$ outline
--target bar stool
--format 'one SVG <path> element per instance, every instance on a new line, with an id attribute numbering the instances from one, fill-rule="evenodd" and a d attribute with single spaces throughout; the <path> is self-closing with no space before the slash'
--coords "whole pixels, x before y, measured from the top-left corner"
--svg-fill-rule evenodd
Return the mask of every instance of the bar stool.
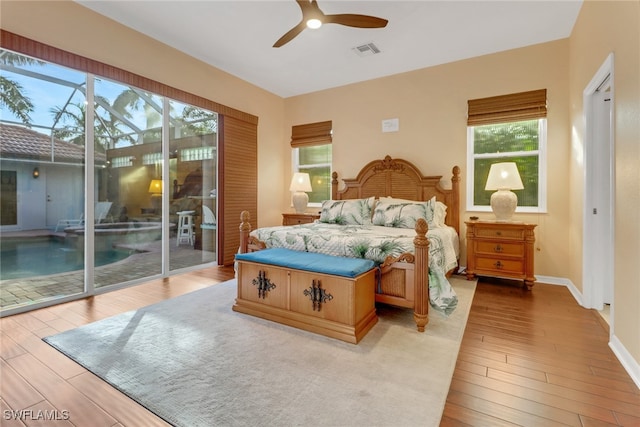
<path id="1" fill-rule="evenodd" d="M 193 216 L 195 213 L 194 209 L 190 211 L 183 211 L 177 212 L 178 216 L 178 221 L 177 240 L 176 245 L 179 246 L 182 242 L 187 243 L 193 246 L 194 244 L 194 229 Z"/>

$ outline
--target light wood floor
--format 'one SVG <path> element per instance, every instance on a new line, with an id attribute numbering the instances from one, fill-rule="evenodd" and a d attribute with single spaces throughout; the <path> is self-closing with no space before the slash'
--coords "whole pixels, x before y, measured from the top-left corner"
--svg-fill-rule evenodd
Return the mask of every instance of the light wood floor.
<path id="1" fill-rule="evenodd" d="M 477 287 L 449 392 L 441 426 L 565 426 L 640 426 L 640 392 L 608 346 L 609 328 L 597 311 L 582 309 L 564 286 L 536 284 L 531 292 L 524 291 L 507 282 L 496 279 L 481 279 Z"/>
<path id="2" fill-rule="evenodd" d="M 479 283 L 473 303 L 442 421 L 442 426 L 499 426 L 506 425 L 543 426 L 562 425 L 585 426 L 625 425 L 640 426 L 640 392 L 620 365 L 607 345 L 607 327 L 597 313 L 579 307 L 564 287 L 537 284 L 531 293 L 500 283 Z M 42 341 L 43 337 L 224 281 L 233 277 L 233 268 L 212 268 L 143 284 L 83 300 L 0 319 L 0 426 L 44 425 L 49 426 L 163 426 L 164 422 Z M 6 419 L 15 411 L 26 410 L 27 419 L 43 413 L 63 418 L 53 422 L 22 422 Z"/>

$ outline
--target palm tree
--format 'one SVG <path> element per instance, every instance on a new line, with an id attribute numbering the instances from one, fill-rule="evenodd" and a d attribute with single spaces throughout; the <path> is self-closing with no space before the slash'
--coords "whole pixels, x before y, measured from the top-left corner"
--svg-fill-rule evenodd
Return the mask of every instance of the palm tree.
<path id="1" fill-rule="evenodd" d="M 34 109 L 33 104 L 29 98 L 24 95 L 24 88 L 17 82 L 0 74 L 0 107 L 5 108 L 13 114 L 26 125 L 29 126 L 31 122 L 30 114 Z M 6 51 L 0 51 L 0 65 L 9 65 L 11 66 L 33 64 L 42 64 L 42 62 L 17 54 Z"/>
<path id="2" fill-rule="evenodd" d="M 119 142 L 123 140 L 130 144 L 134 144 L 135 140 L 130 133 L 124 133 L 120 128 L 122 121 L 116 117 L 116 115 L 110 113 L 109 109 L 99 109 L 98 105 L 108 105 L 108 100 L 102 97 L 96 96 L 95 108 L 96 114 L 94 128 L 94 136 L 95 148 L 98 152 L 105 153 L 108 148 L 112 148 Z M 66 124 L 62 127 L 56 128 L 52 131 L 56 138 L 80 145 L 84 144 L 85 137 L 86 105 L 81 102 L 76 103 L 69 103 L 62 107 L 54 107 L 50 109 L 51 114 L 55 117 L 55 121 Z"/>
<path id="3" fill-rule="evenodd" d="M 217 132 L 217 122 L 215 114 L 197 107 L 187 106 L 183 110 L 181 120 L 185 123 L 184 127 L 186 128 L 183 132 L 183 136 L 196 135 L 202 135 L 213 134 Z"/>

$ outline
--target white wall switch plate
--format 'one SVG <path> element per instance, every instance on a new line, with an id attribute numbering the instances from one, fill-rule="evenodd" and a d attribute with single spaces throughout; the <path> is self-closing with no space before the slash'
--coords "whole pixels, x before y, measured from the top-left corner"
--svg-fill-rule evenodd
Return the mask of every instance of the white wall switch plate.
<path id="1" fill-rule="evenodd" d="M 382 120 L 382 132 L 395 132 L 399 131 L 399 120 L 398 118 L 394 118 L 392 119 L 388 119 Z"/>

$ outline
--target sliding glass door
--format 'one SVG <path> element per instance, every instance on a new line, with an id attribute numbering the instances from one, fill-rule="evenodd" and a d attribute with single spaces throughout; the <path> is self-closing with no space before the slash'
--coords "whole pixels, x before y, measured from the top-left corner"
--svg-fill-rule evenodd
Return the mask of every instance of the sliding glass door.
<path id="1" fill-rule="evenodd" d="M 217 202 L 217 115 L 208 111 L 174 101 L 170 101 L 169 145 L 170 149 L 169 178 L 171 184 L 169 196 L 169 219 L 171 231 L 170 271 L 216 261 Z"/>
<path id="2" fill-rule="evenodd" d="M 85 249 L 76 239 L 64 237 L 82 228 L 86 218 L 85 205 L 85 141 L 84 136 L 86 105 L 86 74 L 4 50 L 0 50 L 0 82 L 2 86 L 0 108 L 0 178 L 1 182 L 0 223 L 0 310 L 26 308 L 46 302 L 84 294 Z"/>
<path id="3" fill-rule="evenodd" d="M 97 259 L 115 251 L 127 258 L 123 261 L 111 263 L 95 269 L 95 288 L 114 285 L 162 274 L 162 165 L 163 160 L 162 137 L 163 97 L 102 78 L 95 78 L 94 159 L 97 180 L 94 184 L 94 200 L 96 213 L 93 233 L 94 255 Z"/>
<path id="4" fill-rule="evenodd" d="M 0 221 L 0 316 L 92 294 L 102 289 L 134 283 L 180 270 L 215 264 L 217 247 L 217 114 L 163 97 L 157 94 L 101 77 L 79 72 L 0 49 L 2 97 L 0 104 L 0 188 L 2 199 Z"/>

